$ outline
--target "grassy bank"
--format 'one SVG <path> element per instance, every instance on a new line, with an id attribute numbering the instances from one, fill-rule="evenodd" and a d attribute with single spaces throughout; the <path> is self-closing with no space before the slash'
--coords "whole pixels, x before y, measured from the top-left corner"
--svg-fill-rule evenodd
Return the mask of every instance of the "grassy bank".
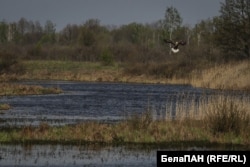
<path id="1" fill-rule="evenodd" d="M 104 66 L 100 63 L 86 62 L 61 61 L 60 61 L 26 61 L 22 63 L 24 64 L 26 73 L 22 75 L 15 76 L 11 76 L 14 78 L 21 79 L 29 79 L 34 80 L 38 79 L 47 80 L 65 80 L 86 81 L 107 81 L 111 82 L 116 81 L 116 78 L 120 77 L 122 74 L 120 70 L 120 65 L 116 64 L 112 66 Z"/>
<path id="2" fill-rule="evenodd" d="M 166 144 L 164 145 L 173 144 L 181 145 L 184 143 L 189 143 L 195 146 L 202 142 L 203 145 L 217 144 L 232 145 L 241 145 L 246 148 L 250 148 L 250 116 L 249 99 L 240 100 L 240 101 L 232 97 L 217 96 L 210 99 L 204 99 L 200 101 L 200 106 L 195 111 L 192 105 L 184 110 L 183 109 L 184 107 L 182 102 L 176 104 L 177 113 L 174 118 L 166 113 L 162 117 L 160 120 L 155 120 L 152 112 L 149 111 L 144 114 L 127 117 L 124 121 L 113 124 L 107 124 L 95 122 L 87 122 L 75 125 L 69 125 L 57 127 L 52 127 L 45 123 L 42 123 L 37 127 L 28 126 L 20 128 L 3 128 L 0 133 L 0 143 L 10 143 L 14 144 L 19 143 L 32 143 L 75 144 L 93 143 L 116 144 L 150 144 L 157 145 Z"/>
<path id="3" fill-rule="evenodd" d="M 22 80 L 29 79 L 34 80 L 38 79 L 53 80 L 64 80 L 87 81 L 121 82 L 148 83 L 177 84 L 190 84 L 197 87 L 203 87 L 217 89 L 249 90 L 250 90 L 250 61 L 237 62 L 228 64 L 220 65 L 216 65 L 212 67 L 201 70 L 195 70 L 187 74 L 185 70 L 181 72 L 178 68 L 174 71 L 166 71 L 169 66 L 168 64 L 164 65 L 158 65 L 163 67 L 156 67 L 158 66 L 153 64 L 154 68 L 149 65 L 151 69 L 155 72 L 151 75 L 150 72 L 141 73 L 131 72 L 130 73 L 126 72 L 128 67 L 124 64 L 119 64 L 115 63 L 109 66 L 105 66 L 101 63 L 95 62 L 84 62 L 62 61 L 23 61 L 23 65 L 25 73 L 16 75 L 10 75 L 0 76 L 1 80 Z M 154 75 L 159 70 L 164 70 L 164 75 Z M 167 72 L 171 72 L 171 77 L 165 77 L 170 74 Z M 147 67 L 142 66 L 144 70 L 145 71 Z M 174 75 L 176 71 L 179 75 Z M 183 75 L 181 75 L 178 73 L 183 73 Z"/>
<path id="4" fill-rule="evenodd" d="M 245 61 L 243 62 L 231 63 L 223 65 L 217 66 L 211 67 L 213 68 L 206 69 L 199 71 L 194 71 L 192 75 L 191 76 L 191 81 L 190 83 L 195 86 L 202 87 L 218 89 L 242 90 L 250 90 L 250 61 Z"/>
<path id="5" fill-rule="evenodd" d="M 142 120 L 129 120 L 124 122 L 116 124 L 100 124 L 96 122 L 92 122 L 84 123 L 72 126 L 55 127 L 51 127 L 46 124 L 42 124 L 38 127 L 26 127 L 19 129 L 9 129 L 1 130 L 0 135 L 0 143 L 5 144 L 3 143 L 15 144 L 19 143 L 24 144 L 32 143 L 63 144 L 71 143 L 69 144 L 94 143 L 119 144 L 153 144 L 157 145 L 157 144 L 180 143 L 178 144 L 193 142 L 192 146 L 200 142 L 204 144 L 211 144 L 215 143 L 220 144 L 244 145 L 250 149 L 250 145 L 249 138 L 250 136 L 248 127 L 242 134 L 239 135 L 232 132 L 228 132 L 215 134 L 209 130 L 206 126 L 203 125 L 202 121 L 193 120 L 183 121 L 152 121 L 144 124 Z"/>

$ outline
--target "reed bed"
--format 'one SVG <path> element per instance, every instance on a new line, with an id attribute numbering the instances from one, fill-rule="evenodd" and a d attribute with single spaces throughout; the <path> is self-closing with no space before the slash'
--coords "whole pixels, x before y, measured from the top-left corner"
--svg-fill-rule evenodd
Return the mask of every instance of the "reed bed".
<path id="1" fill-rule="evenodd" d="M 194 120 L 202 121 L 204 125 L 205 125 L 213 131 L 213 133 L 220 132 L 228 132 L 232 131 L 238 134 L 240 130 L 250 127 L 250 99 L 249 95 L 230 95 L 218 94 L 216 95 L 206 96 L 202 96 L 198 98 L 194 96 L 189 97 L 185 100 L 179 100 L 175 103 L 170 103 L 166 108 L 165 120 L 177 120 L 181 122 L 185 122 L 185 121 L 189 120 L 196 121 Z"/>
<path id="2" fill-rule="evenodd" d="M 198 96 L 193 95 L 189 95 L 185 97 L 182 96 L 184 95 L 178 95 L 175 97 L 177 100 L 166 105 L 166 110 L 165 119 L 167 120 L 172 119 L 183 120 L 187 119 L 198 120 L 204 120 L 206 116 L 210 114 L 214 114 L 215 115 L 219 114 L 221 110 L 226 110 L 224 111 L 228 113 L 232 110 L 240 110 L 241 114 L 250 114 L 250 99 L 249 95 L 245 95 L 243 94 L 239 95 L 221 94 L 216 94 L 212 95 L 206 95 L 198 97 Z"/>
<path id="3" fill-rule="evenodd" d="M 68 143 L 73 144 L 79 144 L 88 142 L 95 143 L 124 144 L 133 143 L 156 144 L 191 143 L 195 145 L 199 143 L 206 144 L 216 143 L 223 144 L 230 144 L 243 145 L 249 148 L 250 146 L 250 124 L 249 97 L 245 96 L 240 98 L 236 96 L 215 95 L 210 97 L 197 99 L 196 97 L 190 98 L 189 96 L 188 103 L 181 99 L 181 98 L 174 103 L 169 103 L 169 107 L 166 107 L 165 114 L 160 115 L 162 119 L 154 119 L 154 112 L 149 110 L 146 112 L 140 115 L 129 116 L 123 121 L 111 124 L 94 122 L 86 122 L 75 125 L 68 125 L 55 127 L 50 126 L 46 123 L 42 123 L 37 127 L 27 126 L 20 128 L 5 128 L 0 131 L 0 143 L 51 143 L 64 144 Z"/>
<path id="4" fill-rule="evenodd" d="M 217 65 L 211 68 L 198 71 L 193 71 L 190 78 L 190 83 L 194 86 L 200 87 L 204 87 L 216 89 L 220 89 L 241 90 L 250 90 L 250 61 L 245 61 L 241 62 L 236 62 L 228 64 L 221 65 Z"/>

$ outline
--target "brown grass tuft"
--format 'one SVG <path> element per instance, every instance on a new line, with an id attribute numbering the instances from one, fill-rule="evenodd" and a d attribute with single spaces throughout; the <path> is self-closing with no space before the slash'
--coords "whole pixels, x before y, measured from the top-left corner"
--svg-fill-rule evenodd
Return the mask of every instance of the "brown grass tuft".
<path id="1" fill-rule="evenodd" d="M 250 90 L 250 61 L 242 61 L 244 62 L 231 63 L 233 64 L 218 65 L 212 68 L 210 68 L 206 70 L 198 71 L 194 71 L 192 75 L 191 84 L 198 87 L 204 87 L 217 89 L 221 89 L 242 90 Z"/>
<path id="2" fill-rule="evenodd" d="M 204 121 L 207 127 L 211 130 L 213 134 L 222 133 L 226 133 L 230 132 L 234 133 L 238 135 L 245 132 L 246 129 L 249 129 L 250 121 L 250 115 L 249 108 L 246 108 L 246 105 L 242 105 L 242 102 L 240 102 L 233 98 L 227 97 L 220 97 L 215 99 L 217 100 L 212 105 L 211 103 L 211 107 L 207 108 L 204 119 Z"/>
<path id="3" fill-rule="evenodd" d="M 0 104 L 0 110 L 9 110 L 11 107 L 9 104 Z"/>

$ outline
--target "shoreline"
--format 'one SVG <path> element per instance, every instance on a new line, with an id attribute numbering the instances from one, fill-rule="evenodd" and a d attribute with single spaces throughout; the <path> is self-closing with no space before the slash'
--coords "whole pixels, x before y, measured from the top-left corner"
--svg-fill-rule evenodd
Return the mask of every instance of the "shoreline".
<path id="1" fill-rule="evenodd" d="M 144 74 L 138 75 L 126 73 L 124 65 L 118 64 L 111 66 L 105 66 L 100 63 L 86 62 L 55 61 L 33 61 L 24 61 L 23 63 L 26 72 L 22 74 L 14 74 L 10 75 L 4 74 L 0 76 L 1 81 L 9 82 L 14 81 L 37 80 L 45 80 L 68 81 L 100 82 L 119 83 L 129 83 L 152 84 L 175 84 L 190 85 L 194 87 L 201 88 L 223 90 L 246 91 L 250 91 L 250 61 L 245 61 L 232 64 L 226 64 L 218 66 L 218 65 L 210 68 L 191 72 L 188 76 L 182 77 L 178 77 L 174 76 L 171 78 L 167 78 L 163 76 L 157 76 Z"/>
<path id="2" fill-rule="evenodd" d="M 117 147 L 121 146 L 128 147 L 134 149 L 157 149 L 161 148 L 168 149 L 179 149 L 184 150 L 189 149 L 193 150 L 197 149 L 208 150 L 212 149 L 213 150 L 230 150 L 234 149 L 239 150 L 250 150 L 250 144 L 244 145 L 246 144 L 224 143 L 215 142 L 203 141 L 195 141 L 197 140 L 189 141 L 173 141 L 169 142 L 151 143 L 129 142 L 118 143 L 102 142 L 94 142 L 78 140 L 68 141 L 59 141 L 61 142 L 50 140 L 51 141 L 37 140 L 23 141 L 17 140 L 19 141 L 1 142 L 0 141 L 0 145 L 20 145 L 24 146 L 41 145 L 59 145 L 68 146 L 66 145 L 73 146 L 89 146 L 106 147 L 106 146 Z"/>
<path id="3" fill-rule="evenodd" d="M 118 146 L 126 146 L 157 147 L 170 147 L 174 148 L 183 147 L 206 147 L 204 148 L 214 147 L 250 149 L 250 145 L 248 135 L 250 134 L 243 134 L 238 135 L 231 132 L 219 133 L 214 134 L 202 124 L 198 122 L 194 125 L 190 119 L 185 121 L 153 121 L 148 124 L 146 129 L 138 127 L 131 122 L 125 121 L 114 124 L 109 124 L 93 122 L 80 123 L 75 125 L 68 125 L 57 127 L 50 126 L 45 123 L 41 123 L 38 127 L 27 126 L 16 128 L 3 128 L 0 134 L 0 144 L 5 144 L 10 145 L 14 144 L 29 145 L 42 145 L 46 144 L 57 145 L 83 145 L 90 144 Z"/>
<path id="4" fill-rule="evenodd" d="M 210 130 L 201 123 L 196 124 L 191 120 L 156 122 L 142 116 L 137 120 L 127 121 L 112 125 L 106 124 L 100 124 L 93 122 L 78 124 L 73 126 L 53 127 L 43 124 L 38 127 L 27 126 L 20 129 L 16 128 L 3 129 L 0 133 L 0 144 L 23 144 L 42 143 L 47 144 L 51 143 L 60 144 L 73 144 L 90 143 L 117 144 L 152 144 L 157 146 L 166 144 L 167 145 L 175 143 L 181 146 L 185 143 L 194 142 L 194 145 L 199 145 L 199 141 L 203 144 L 217 144 L 237 146 L 241 146 L 250 149 L 249 136 L 249 128 L 240 130 L 240 134 L 235 134 L 231 132 L 226 132 L 213 134 Z M 53 80 L 57 81 L 94 82 L 124 83 L 147 84 L 173 84 L 190 85 L 194 87 L 198 87 L 208 89 L 216 89 L 228 91 L 239 91 L 238 88 L 245 89 L 240 91 L 248 92 L 248 80 L 250 76 L 248 71 L 245 71 L 250 67 L 249 63 L 238 64 L 236 71 L 245 72 L 242 74 L 237 73 L 229 81 L 243 83 L 233 86 L 229 85 L 228 89 L 225 87 L 216 87 L 214 82 L 220 83 L 220 81 L 227 82 L 229 77 L 222 78 L 224 66 L 222 72 L 218 71 L 217 72 L 213 69 L 201 76 L 195 79 L 194 75 L 186 79 L 181 78 L 163 79 L 160 77 L 149 76 L 145 75 L 135 76 L 125 74 L 121 69 L 118 70 L 113 67 L 105 67 L 101 66 L 88 68 L 90 66 L 96 66 L 99 64 L 91 64 L 81 63 L 82 66 L 76 71 L 61 69 L 54 69 L 52 64 L 45 64 L 50 62 L 26 62 L 28 67 L 31 64 L 36 67 L 36 63 L 41 63 L 42 66 L 51 67 L 44 70 L 44 68 L 38 69 L 37 71 L 27 72 L 21 75 L 14 75 L 10 76 L 2 75 L 0 78 L 4 77 L 9 82 L 0 82 L 0 89 L 3 96 L 52 93 L 49 91 L 57 91 L 53 93 L 61 93 L 61 90 L 56 88 L 45 88 L 38 86 L 15 84 L 8 84 L 12 81 L 16 82 L 28 80 L 37 81 Z M 236 112 L 241 109 L 238 102 L 233 101 L 219 102 L 214 108 L 220 111 L 229 110 L 231 105 L 236 106 Z M 56 64 L 61 68 L 63 62 L 57 62 Z M 208 126 L 214 125 L 211 122 Z M 232 67 L 230 64 L 227 68 Z M 203 107 L 209 108 L 208 105 Z"/>

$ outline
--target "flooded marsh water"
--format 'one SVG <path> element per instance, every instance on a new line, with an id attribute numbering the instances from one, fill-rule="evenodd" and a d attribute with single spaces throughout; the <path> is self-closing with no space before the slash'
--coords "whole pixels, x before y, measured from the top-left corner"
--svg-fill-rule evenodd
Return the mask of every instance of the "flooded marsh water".
<path id="1" fill-rule="evenodd" d="M 8 145 L 0 145 L 0 167 L 11 167 L 15 166 L 20 167 L 25 167 L 29 166 L 36 167 L 46 166 L 53 167 L 69 167 L 98 166 L 107 167 L 118 166 L 125 167 L 138 166 L 153 167 L 157 164 L 156 160 L 157 150 L 166 150 L 170 151 L 181 150 L 191 151 L 196 150 L 233 150 L 238 148 L 232 147 L 224 147 L 226 146 L 218 147 L 179 147 L 175 148 L 163 147 L 147 147 L 125 146 L 104 146 L 91 144 L 89 145 L 79 145 L 81 146 L 73 145 Z"/>
<path id="2" fill-rule="evenodd" d="M 213 90 L 196 88 L 188 85 L 161 85 L 139 84 L 106 83 L 73 82 L 49 81 L 33 82 L 23 82 L 24 84 L 41 85 L 47 87 L 58 87 L 65 92 L 61 94 L 51 95 L 38 95 L 16 96 L 6 96 L 0 97 L 0 103 L 8 103 L 12 108 L 3 114 L 0 115 L 0 126 L 12 126 L 33 125 L 37 125 L 41 122 L 46 122 L 51 125 L 75 124 L 80 122 L 93 120 L 103 122 L 115 122 L 123 119 L 130 115 L 143 113 L 149 109 L 154 112 L 156 117 L 167 112 L 168 104 L 173 104 L 185 95 L 185 100 L 192 99 L 198 99 L 202 96 L 212 95 Z"/>
<path id="3" fill-rule="evenodd" d="M 161 119 L 170 113 L 174 114 L 176 110 L 177 104 L 181 102 L 187 108 L 192 101 L 195 107 L 199 105 L 199 100 L 218 94 L 215 90 L 197 88 L 187 85 L 168 85 L 146 84 L 101 83 L 81 82 L 47 81 L 29 81 L 22 84 L 40 85 L 47 87 L 57 87 L 63 90 L 63 93 L 54 95 L 38 95 L 16 96 L 4 96 L 0 97 L 0 103 L 9 104 L 11 109 L 0 114 L 0 127 L 36 126 L 44 122 L 50 125 L 55 126 L 80 123 L 86 121 L 94 121 L 112 123 L 125 119 L 129 115 L 140 114 L 148 110 L 153 113 L 155 119 Z M 20 145 L 0 145 L 0 166 L 10 167 L 11 166 L 67 166 L 129 166 L 156 166 L 156 154 L 157 150 L 194 150 L 221 149 L 225 150 L 238 149 L 233 147 L 226 148 L 210 147 L 201 147 L 169 148 L 159 147 L 138 149 L 134 147 L 120 146 L 101 146 L 83 145 L 79 146 L 75 145 L 30 145 L 26 146 Z M 234 96 L 250 100 L 249 96 L 238 92 L 234 92 Z"/>
<path id="4" fill-rule="evenodd" d="M 65 166 L 70 167 L 81 166 L 145 166 L 156 166 L 156 152 L 152 150 L 146 150 L 142 151 L 133 149 L 133 150 L 123 147 L 102 147 L 82 146 L 44 145 L 20 146 L 22 145 L 0 145 L 0 162 L 1 166 L 39 166 L 56 166 L 60 167 Z"/>

